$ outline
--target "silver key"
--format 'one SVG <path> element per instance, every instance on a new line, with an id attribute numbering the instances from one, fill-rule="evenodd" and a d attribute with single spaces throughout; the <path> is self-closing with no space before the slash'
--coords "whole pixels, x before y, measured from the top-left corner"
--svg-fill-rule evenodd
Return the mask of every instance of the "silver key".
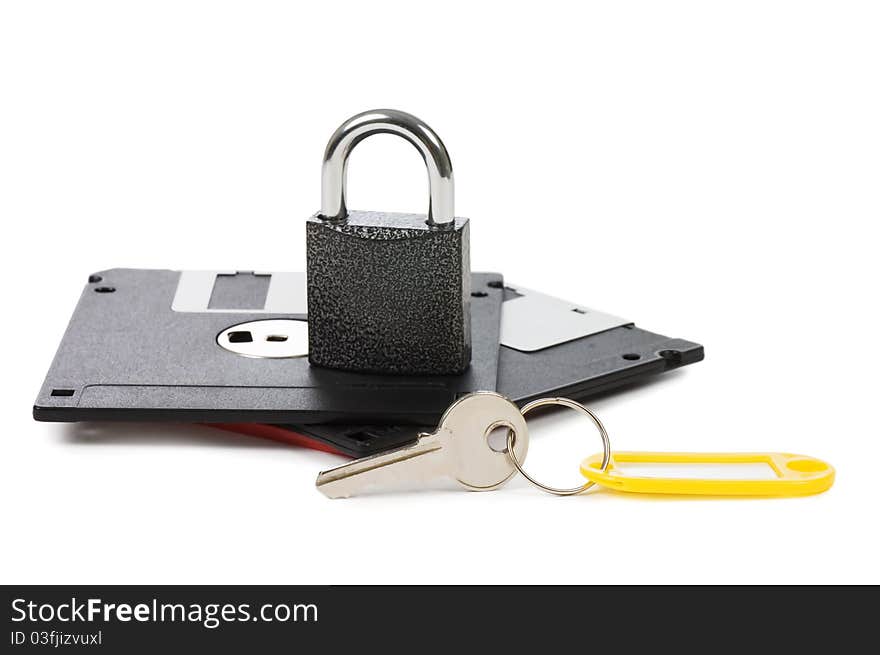
<path id="1" fill-rule="evenodd" d="M 316 482 L 317 488 L 329 498 L 347 497 L 361 492 L 370 487 L 410 482 L 424 482 L 444 477 L 451 477 L 470 490 L 484 491 L 499 488 L 517 472 L 506 453 L 493 450 L 488 443 L 488 434 L 497 427 L 508 427 L 515 433 L 514 450 L 520 462 L 526 457 L 528 446 L 528 433 L 525 420 L 517 406 L 503 396 L 493 392 L 476 392 L 463 397 L 450 406 L 443 415 L 436 432 L 420 434 L 417 443 L 388 452 L 362 458 L 320 473 Z"/>

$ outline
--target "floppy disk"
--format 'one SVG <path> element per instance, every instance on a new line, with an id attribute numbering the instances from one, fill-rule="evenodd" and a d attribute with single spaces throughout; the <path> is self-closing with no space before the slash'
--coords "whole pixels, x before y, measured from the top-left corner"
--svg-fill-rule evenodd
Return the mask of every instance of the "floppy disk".
<path id="1" fill-rule="evenodd" d="M 305 277 L 303 273 L 113 269 L 92 275 L 81 296 L 34 406 L 34 418 L 41 421 L 125 420 L 132 421 L 307 423 L 339 422 L 433 424 L 456 398 L 471 391 L 496 389 L 503 282 L 499 274 L 473 273 L 471 303 L 472 359 L 470 368 L 462 375 L 428 376 L 372 375 L 312 367 L 308 360 Z M 402 315 L 401 321 L 424 319 Z"/>
<path id="2" fill-rule="evenodd" d="M 561 396 L 579 400 L 645 379 L 654 375 L 702 360 L 704 355 L 703 347 L 696 343 L 667 337 L 637 328 L 631 321 L 521 287 L 509 286 L 504 289 L 502 313 L 497 391 L 520 405 L 540 397 Z M 279 425 L 229 424 L 216 427 L 251 435 L 357 457 L 384 451 L 413 442 L 420 431 L 432 431 L 436 425 L 426 423 L 423 427 L 404 425 Z"/>

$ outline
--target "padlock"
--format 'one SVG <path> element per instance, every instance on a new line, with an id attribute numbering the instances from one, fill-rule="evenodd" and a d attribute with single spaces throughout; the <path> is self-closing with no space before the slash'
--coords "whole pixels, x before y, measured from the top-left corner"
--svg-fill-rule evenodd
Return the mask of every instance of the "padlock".
<path id="1" fill-rule="evenodd" d="M 471 358 L 469 220 L 454 217 L 454 175 L 448 152 L 437 134 L 421 120 L 402 111 L 382 109 L 361 113 L 345 121 L 332 135 L 325 150 L 322 171 L 322 210 L 307 220 L 307 279 L 310 363 L 316 366 L 363 372 L 420 375 L 460 374 L 468 368 Z M 430 199 L 427 215 L 347 210 L 346 199 L 347 162 L 352 149 L 365 138 L 376 133 L 398 134 L 416 147 L 427 165 Z"/>

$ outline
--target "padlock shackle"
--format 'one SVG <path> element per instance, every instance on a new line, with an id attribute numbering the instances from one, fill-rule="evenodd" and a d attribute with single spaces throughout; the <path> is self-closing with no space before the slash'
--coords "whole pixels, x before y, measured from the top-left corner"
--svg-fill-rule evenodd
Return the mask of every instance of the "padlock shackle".
<path id="1" fill-rule="evenodd" d="M 347 166 L 350 153 L 359 142 L 371 135 L 379 133 L 388 133 L 401 136 L 417 148 L 425 163 L 428 171 L 430 199 L 426 224 L 436 227 L 451 227 L 454 223 L 454 180 L 452 166 L 448 152 L 437 134 L 425 123 L 413 115 L 393 109 L 377 109 L 358 114 L 345 121 L 332 135 L 326 146 L 322 169 L 322 207 L 319 217 L 329 221 L 344 220 L 348 215 L 346 203 Z"/>

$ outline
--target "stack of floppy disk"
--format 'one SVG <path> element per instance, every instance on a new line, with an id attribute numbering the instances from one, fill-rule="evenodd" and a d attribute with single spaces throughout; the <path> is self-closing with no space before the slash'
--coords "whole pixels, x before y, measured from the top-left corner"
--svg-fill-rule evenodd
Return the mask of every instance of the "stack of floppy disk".
<path id="1" fill-rule="evenodd" d="M 332 136 L 324 156 L 322 210 L 307 221 L 307 273 L 110 269 L 90 276 L 34 406 L 34 417 L 41 421 L 162 421 L 212 423 L 243 432 L 356 456 L 385 451 L 415 440 L 418 433 L 435 424 L 452 401 L 473 391 L 497 391 L 520 405 L 539 397 L 562 396 L 580 400 L 703 359 L 702 345 L 641 330 L 631 321 L 505 282 L 500 274 L 469 271 L 469 220 L 454 217 L 452 202 L 452 168 L 444 145 L 430 128 L 413 116 L 392 110 L 375 110 L 350 118 Z M 346 157 L 360 140 L 379 131 L 401 135 L 419 149 L 428 166 L 431 200 L 428 215 L 349 211 L 345 205 Z"/>

